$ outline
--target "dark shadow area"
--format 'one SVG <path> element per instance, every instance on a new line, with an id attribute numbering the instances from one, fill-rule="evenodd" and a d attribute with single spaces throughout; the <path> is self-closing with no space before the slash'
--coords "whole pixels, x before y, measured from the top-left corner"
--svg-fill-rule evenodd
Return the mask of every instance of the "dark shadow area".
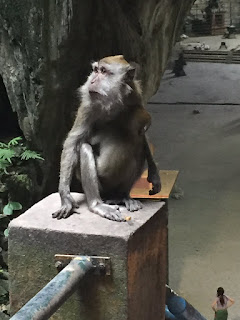
<path id="1" fill-rule="evenodd" d="M 16 112 L 13 112 L 7 93 L 1 74 L 0 76 L 0 139 L 10 137 L 17 136 L 22 134 L 22 132 L 19 126 Z"/>

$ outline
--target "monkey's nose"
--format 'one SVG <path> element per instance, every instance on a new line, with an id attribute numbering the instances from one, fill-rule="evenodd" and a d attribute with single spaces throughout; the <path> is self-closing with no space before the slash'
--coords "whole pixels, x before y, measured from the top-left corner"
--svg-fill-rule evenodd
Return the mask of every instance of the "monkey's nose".
<path id="1" fill-rule="evenodd" d="M 91 84 L 94 84 L 97 79 L 98 76 L 97 75 L 91 80 Z"/>

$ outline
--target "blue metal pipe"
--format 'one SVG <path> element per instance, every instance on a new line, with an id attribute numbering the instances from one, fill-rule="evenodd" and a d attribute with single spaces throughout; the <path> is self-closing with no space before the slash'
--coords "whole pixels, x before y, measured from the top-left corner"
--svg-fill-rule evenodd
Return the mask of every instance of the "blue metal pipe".
<path id="1" fill-rule="evenodd" d="M 75 258 L 56 276 L 40 291 L 28 302 L 12 317 L 11 316 L 10 320 L 46 320 L 50 318 L 52 314 L 56 312 L 59 307 L 72 295 L 77 288 L 80 279 L 84 277 L 87 272 L 94 268 L 92 263 L 90 257 L 84 256 L 80 256 Z"/>
<path id="2" fill-rule="evenodd" d="M 175 316 L 170 312 L 167 305 L 165 305 L 165 320 L 177 320 Z"/>
<path id="3" fill-rule="evenodd" d="M 183 298 L 175 293 L 174 291 L 170 289 L 170 287 L 166 285 L 166 304 L 170 313 L 174 316 L 176 320 L 206 320 L 196 309 Z"/>

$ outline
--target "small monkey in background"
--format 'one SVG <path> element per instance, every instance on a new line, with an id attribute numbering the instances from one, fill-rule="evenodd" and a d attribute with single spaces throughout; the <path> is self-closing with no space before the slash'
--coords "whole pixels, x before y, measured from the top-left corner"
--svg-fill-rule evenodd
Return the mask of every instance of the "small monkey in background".
<path id="1" fill-rule="evenodd" d="M 124 204 L 129 211 L 139 210 L 142 206 L 138 200 L 130 198 L 130 191 L 133 185 L 143 172 L 145 159 L 148 164 L 148 181 L 152 183 L 152 189 L 148 194 L 154 194 L 159 192 L 161 188 L 159 173 L 151 153 L 144 133 L 150 125 L 151 118 L 148 112 L 144 109 L 140 85 L 134 78 L 135 70 L 121 55 L 104 58 L 92 64 L 93 70 L 86 82 L 80 89 L 82 100 L 74 124 L 65 141 L 62 152 L 60 173 L 59 192 L 61 199 L 61 208 L 53 214 L 53 218 L 66 218 L 78 207 L 70 193 L 70 185 L 74 171 L 81 182 L 86 198 L 89 210 L 105 218 L 116 221 L 125 221 L 119 210 L 118 204 Z"/>

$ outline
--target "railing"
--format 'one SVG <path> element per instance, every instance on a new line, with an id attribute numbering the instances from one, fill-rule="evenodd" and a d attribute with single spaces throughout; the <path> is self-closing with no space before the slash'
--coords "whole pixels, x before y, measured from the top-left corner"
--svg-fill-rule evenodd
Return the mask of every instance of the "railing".
<path id="1" fill-rule="evenodd" d="M 56 263 L 56 267 L 62 270 L 40 291 L 16 313 L 10 320 L 45 320 L 50 318 L 57 310 L 74 292 L 77 288 L 79 282 L 88 272 L 96 270 L 98 274 L 110 275 L 110 259 L 107 257 L 74 256 L 64 255 L 56 255 L 57 262 Z"/>
<path id="2" fill-rule="evenodd" d="M 165 319 L 168 320 L 206 320 L 194 307 L 183 298 L 173 291 L 170 287 L 166 285 L 166 298 Z"/>
<path id="3" fill-rule="evenodd" d="M 78 286 L 80 280 L 88 273 L 95 270 L 95 273 L 103 275 L 110 275 L 111 270 L 110 265 L 110 258 L 106 257 L 78 256 L 70 255 L 56 255 L 56 268 L 62 270 L 51 281 L 28 302 L 9 320 L 48 320 L 68 298 L 74 293 Z M 166 298 L 165 319 L 170 320 L 206 320 L 198 311 L 183 298 L 178 295 L 166 285 Z"/>

